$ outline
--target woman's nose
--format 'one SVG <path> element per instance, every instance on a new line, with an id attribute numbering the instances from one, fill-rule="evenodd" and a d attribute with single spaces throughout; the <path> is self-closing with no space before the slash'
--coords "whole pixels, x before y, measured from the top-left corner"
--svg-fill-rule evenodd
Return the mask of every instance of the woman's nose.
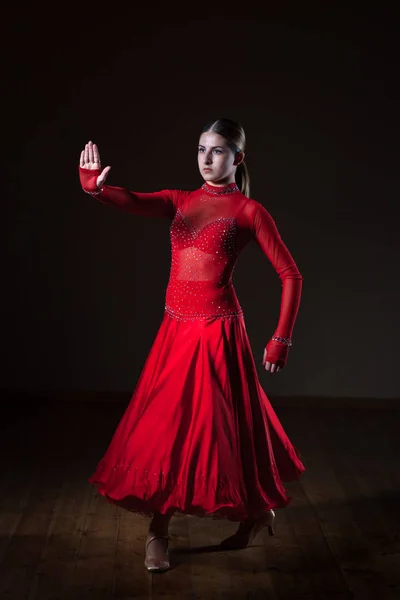
<path id="1" fill-rule="evenodd" d="M 212 160 L 211 154 L 206 154 L 205 158 L 205 162 L 206 164 L 210 164 L 212 162 L 211 158 Z"/>

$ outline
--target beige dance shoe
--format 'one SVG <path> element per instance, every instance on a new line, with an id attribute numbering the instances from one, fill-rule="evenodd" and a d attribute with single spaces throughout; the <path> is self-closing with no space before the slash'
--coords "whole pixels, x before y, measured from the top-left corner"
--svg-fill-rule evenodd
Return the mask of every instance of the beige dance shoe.
<path id="1" fill-rule="evenodd" d="M 256 520 L 251 529 L 245 522 L 241 522 L 236 533 L 222 541 L 220 545 L 222 549 L 235 549 L 244 548 L 250 545 L 254 540 L 257 534 L 265 527 L 267 527 L 270 536 L 274 536 L 274 529 L 275 511 L 270 510 L 263 516 Z"/>
<path id="2" fill-rule="evenodd" d="M 168 544 L 169 536 L 155 536 L 155 535 L 147 539 L 145 546 L 145 559 L 144 564 L 147 570 L 153 572 L 162 572 L 168 570 L 170 567 L 168 552 Z M 165 549 L 162 552 L 157 544 L 151 544 L 151 542 L 156 539 L 160 539 L 164 540 L 163 545 Z"/>

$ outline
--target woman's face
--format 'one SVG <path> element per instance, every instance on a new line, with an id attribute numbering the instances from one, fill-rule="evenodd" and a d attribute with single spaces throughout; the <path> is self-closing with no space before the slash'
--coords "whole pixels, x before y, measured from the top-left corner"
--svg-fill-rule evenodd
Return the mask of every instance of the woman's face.
<path id="1" fill-rule="evenodd" d="M 223 186 L 234 182 L 236 169 L 245 156 L 243 152 L 235 154 L 229 147 L 224 137 L 214 132 L 209 131 L 201 134 L 198 147 L 198 164 L 201 175 L 205 181 L 215 185 Z"/>

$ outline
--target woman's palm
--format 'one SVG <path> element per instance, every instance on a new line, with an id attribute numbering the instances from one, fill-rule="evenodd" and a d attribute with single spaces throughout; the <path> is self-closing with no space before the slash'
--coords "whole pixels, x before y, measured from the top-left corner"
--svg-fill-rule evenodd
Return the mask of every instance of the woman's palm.
<path id="1" fill-rule="evenodd" d="M 89 143 L 85 145 L 85 149 L 81 152 L 80 161 L 80 167 L 91 170 L 96 170 L 101 169 L 101 165 L 99 151 L 97 145 L 89 141 Z M 97 187 L 101 187 L 104 183 L 109 172 L 111 168 L 109 165 L 100 174 L 97 179 Z"/>

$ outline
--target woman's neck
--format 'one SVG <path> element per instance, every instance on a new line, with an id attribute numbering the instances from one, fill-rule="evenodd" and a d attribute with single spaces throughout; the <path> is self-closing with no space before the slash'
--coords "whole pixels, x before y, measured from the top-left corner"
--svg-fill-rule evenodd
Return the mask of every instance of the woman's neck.
<path id="1" fill-rule="evenodd" d="M 209 181 L 205 180 L 205 183 L 215 187 L 225 187 L 235 183 L 235 181 L 234 177 L 232 178 L 227 178 L 223 180 L 213 181 Z"/>

